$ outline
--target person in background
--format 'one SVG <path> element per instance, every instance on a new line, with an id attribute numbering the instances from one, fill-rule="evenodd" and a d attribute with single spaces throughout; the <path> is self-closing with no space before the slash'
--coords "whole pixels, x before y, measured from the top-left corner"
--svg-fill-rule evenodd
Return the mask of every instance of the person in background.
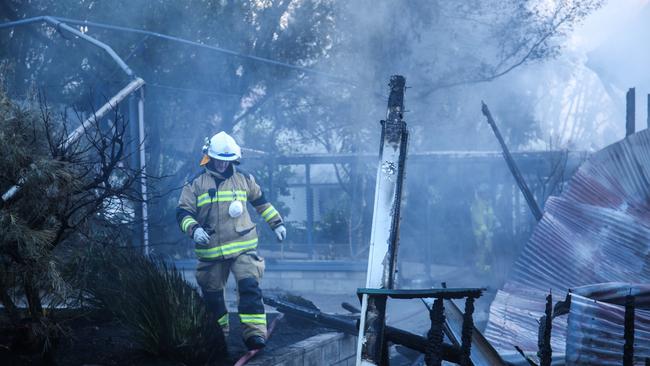
<path id="1" fill-rule="evenodd" d="M 470 207 L 472 226 L 476 246 L 475 251 L 475 267 L 479 275 L 490 273 L 493 269 L 494 264 L 494 251 L 492 238 L 497 224 L 497 220 L 489 196 L 489 189 L 487 184 L 481 183 L 475 191 L 474 199 Z"/>

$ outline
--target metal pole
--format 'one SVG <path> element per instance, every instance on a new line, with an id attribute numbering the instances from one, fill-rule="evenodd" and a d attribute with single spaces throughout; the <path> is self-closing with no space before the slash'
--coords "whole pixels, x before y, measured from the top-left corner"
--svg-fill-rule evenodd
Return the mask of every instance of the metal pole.
<path id="1" fill-rule="evenodd" d="M 118 104 L 130 94 L 136 91 L 144 85 L 144 81 L 140 78 L 136 78 L 116 94 L 106 103 L 71 133 L 67 137 L 58 148 L 62 149 L 66 149 L 71 145 L 77 142 L 80 137 L 83 136 L 85 130 L 89 128 L 94 123 L 104 116 L 110 111 L 117 107 Z M 20 188 L 24 183 L 24 179 L 22 177 L 17 184 L 13 186 L 2 195 L 2 199 L 3 203 L 10 200 L 12 198 L 19 192 Z"/>
<path id="2" fill-rule="evenodd" d="M 148 201 L 146 163 L 145 136 L 144 115 L 144 87 L 139 90 L 138 97 L 138 120 L 139 152 L 140 174 L 140 182 L 141 186 L 140 190 L 142 199 L 141 207 L 143 243 L 143 251 L 145 255 L 149 255 L 148 215 Z"/>
<path id="3" fill-rule="evenodd" d="M 314 222 L 313 218 L 314 214 L 313 209 L 313 194 L 311 184 L 310 164 L 305 164 L 305 181 L 306 185 L 305 188 L 306 196 L 307 232 L 307 241 L 310 259 L 314 259 L 314 251 L 313 230 L 313 226 Z"/>
<path id="4" fill-rule="evenodd" d="M 132 78 L 135 77 L 133 72 L 117 53 L 108 45 L 71 27 L 54 17 L 48 16 L 41 16 L 37 17 L 10 22 L 0 24 L 0 29 L 8 28 L 30 24 L 32 23 L 45 22 L 53 26 L 58 30 L 64 30 L 73 34 L 102 49 L 107 52 L 110 56 L 127 75 Z"/>
<path id="5" fill-rule="evenodd" d="M 349 83 L 349 78 L 339 76 L 301 66 L 287 63 L 263 57 L 251 55 L 216 46 L 208 45 L 194 41 L 189 40 L 160 33 L 139 29 L 111 25 L 84 20 L 84 21 L 60 17 L 55 18 L 59 20 L 70 24 L 85 25 L 97 28 L 145 35 L 158 38 L 206 49 L 233 56 L 254 61 L 268 64 L 312 74 L 321 76 L 342 82 Z"/>
<path id="6" fill-rule="evenodd" d="M 129 163 L 130 169 L 134 172 L 138 171 L 141 165 L 139 151 L 139 130 L 137 122 L 138 118 L 138 102 L 136 94 L 131 94 L 129 99 L 128 116 L 128 127 L 129 131 L 128 144 Z M 136 248 L 140 248 L 143 246 L 143 242 L 142 221 L 143 223 L 142 211 L 137 203 L 133 201 L 134 219 L 132 226 L 133 233 L 132 237 L 131 245 Z M 141 196 L 140 185 L 134 182 L 135 186 L 134 188 L 139 196 L 140 194 Z"/>
<path id="7" fill-rule="evenodd" d="M 8 22 L 0 24 L 0 29 L 9 28 L 25 25 L 33 23 L 37 23 L 46 21 L 45 16 L 40 16 L 36 17 L 24 19 Z"/>
<path id="8" fill-rule="evenodd" d="M 202 48 L 233 56 L 282 67 L 299 71 L 311 74 L 318 75 L 349 84 L 349 78 L 342 77 L 304 67 L 253 55 L 249 55 L 220 47 L 208 45 L 193 41 L 160 33 L 144 30 L 111 25 L 84 20 L 84 21 L 62 17 L 42 16 L 10 22 L 0 24 L 0 29 L 18 26 L 45 21 L 58 27 L 60 23 L 65 31 L 71 31 L 75 34 L 106 50 L 120 66 L 129 76 L 133 76 L 132 72 L 122 60 L 111 48 L 95 39 L 68 26 L 64 23 L 86 26 L 103 29 L 126 32 L 145 35 Z"/>

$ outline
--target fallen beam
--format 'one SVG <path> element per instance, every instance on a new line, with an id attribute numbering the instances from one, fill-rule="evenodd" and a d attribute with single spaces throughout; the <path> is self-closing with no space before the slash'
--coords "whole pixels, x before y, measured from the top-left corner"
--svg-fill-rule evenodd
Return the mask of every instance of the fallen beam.
<path id="1" fill-rule="evenodd" d="M 296 317 L 313 322 L 321 326 L 333 329 L 354 336 L 358 336 L 358 316 L 350 317 L 338 316 L 321 312 L 320 310 L 298 305 L 275 298 L 263 297 L 264 303 L 275 308 L 279 311 L 287 315 Z M 389 342 L 406 347 L 424 354 L 428 343 L 427 338 L 390 326 L 386 326 L 384 330 L 385 339 Z M 442 348 L 443 360 L 456 363 L 460 363 L 460 348 L 447 343 L 443 343 Z"/>
<path id="2" fill-rule="evenodd" d="M 503 155 L 510 170 L 527 202 L 530 209 L 536 220 L 540 221 L 543 215 L 542 211 L 525 181 L 508 148 L 491 114 L 487 105 L 482 101 L 482 111 L 493 131 L 502 149 Z"/>
<path id="3" fill-rule="evenodd" d="M 474 328 L 471 334 L 471 349 L 470 360 L 474 366 L 505 366 L 507 365 L 496 351 L 479 331 Z M 453 300 L 444 300 L 445 314 L 446 319 L 445 324 L 445 332 L 448 338 L 455 344 L 460 344 L 462 336 L 463 314 Z"/>

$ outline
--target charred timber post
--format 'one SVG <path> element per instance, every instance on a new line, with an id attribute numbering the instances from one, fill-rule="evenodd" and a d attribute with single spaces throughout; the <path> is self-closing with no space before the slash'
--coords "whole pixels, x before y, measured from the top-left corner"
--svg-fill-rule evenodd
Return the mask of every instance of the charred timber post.
<path id="1" fill-rule="evenodd" d="M 627 295 L 625 303 L 624 328 L 624 338 L 623 363 L 624 366 L 633 366 L 634 362 L 634 340 L 635 306 L 635 298 L 631 295 Z"/>
<path id="2" fill-rule="evenodd" d="M 546 299 L 545 315 L 540 320 L 540 327 L 538 337 L 538 356 L 540 360 L 540 366 L 551 366 L 552 357 L 551 338 L 552 324 L 553 310 L 552 295 L 550 292 Z"/>
<path id="3" fill-rule="evenodd" d="M 471 351 L 472 333 L 474 328 L 473 315 L 474 309 L 474 305 L 475 297 L 467 297 L 465 305 L 465 311 L 463 315 L 462 331 L 461 336 L 461 360 L 460 364 L 463 366 L 472 366 L 471 357 Z"/>
<path id="4" fill-rule="evenodd" d="M 635 133 L 635 88 L 630 88 L 626 94 L 626 136 L 628 136 Z"/>
<path id="5" fill-rule="evenodd" d="M 495 135 L 502 149 L 503 155 L 508 167 L 516 181 L 516 182 L 525 198 L 532 213 L 538 222 L 542 219 L 543 214 L 533 195 L 525 181 L 522 175 L 510 153 L 508 148 L 486 104 L 482 101 L 482 112 L 485 116 Z"/>
<path id="6" fill-rule="evenodd" d="M 445 320 L 443 298 L 436 298 L 430 311 L 430 315 L 431 327 L 427 335 L 428 342 L 425 355 L 425 362 L 427 366 L 440 366 L 443 360 L 442 353 L 442 346 L 444 337 L 443 328 Z"/>
<path id="7" fill-rule="evenodd" d="M 386 120 L 381 122 L 382 129 L 377 174 L 366 284 L 366 288 L 393 289 L 399 236 L 400 208 L 408 139 L 408 130 L 403 120 L 405 81 L 404 76 L 394 75 L 390 79 L 390 92 Z M 384 354 L 385 296 L 371 296 L 362 293 L 361 304 L 361 314 L 356 357 L 356 365 L 381 365 Z"/>

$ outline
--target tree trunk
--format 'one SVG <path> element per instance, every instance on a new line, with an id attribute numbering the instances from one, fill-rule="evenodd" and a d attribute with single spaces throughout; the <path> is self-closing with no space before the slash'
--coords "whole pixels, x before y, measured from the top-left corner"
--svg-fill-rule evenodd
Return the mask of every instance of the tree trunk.
<path id="1" fill-rule="evenodd" d="M 43 309 L 39 292 L 39 288 L 33 275 L 27 272 L 24 279 L 24 289 L 28 305 L 29 312 L 31 316 L 32 320 L 39 320 L 43 315 Z"/>
<path id="2" fill-rule="evenodd" d="M 8 289 L 3 282 L 0 286 L 0 301 L 3 305 L 8 316 L 10 320 L 13 325 L 17 325 L 20 321 L 20 315 L 18 310 L 14 302 L 9 294 Z"/>

